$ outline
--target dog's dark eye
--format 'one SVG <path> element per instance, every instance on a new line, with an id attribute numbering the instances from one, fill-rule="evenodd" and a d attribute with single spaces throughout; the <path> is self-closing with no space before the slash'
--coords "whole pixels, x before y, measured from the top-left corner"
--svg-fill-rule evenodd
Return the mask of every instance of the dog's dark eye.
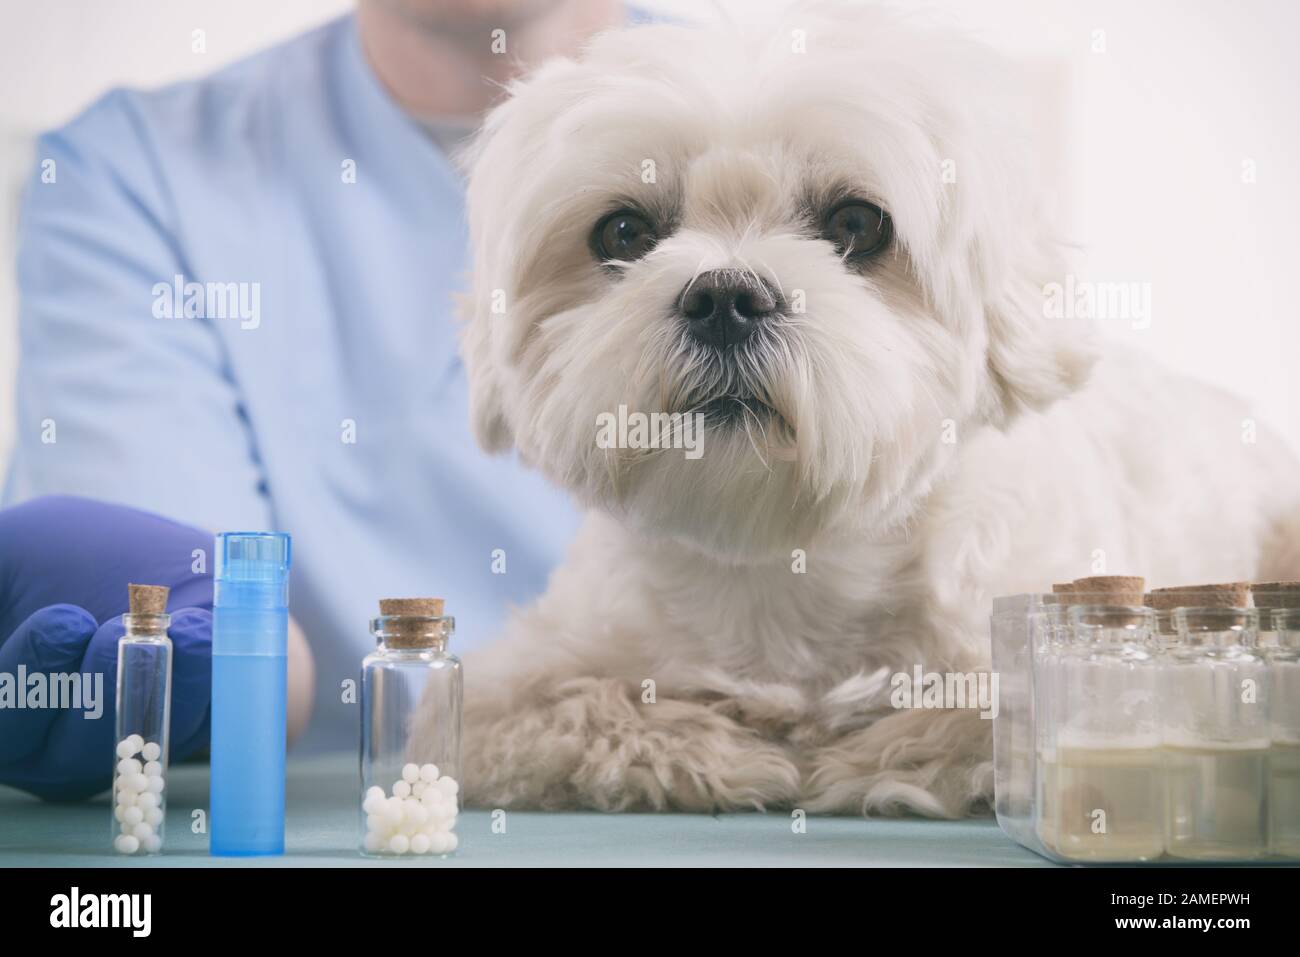
<path id="1" fill-rule="evenodd" d="M 653 226 L 647 218 L 630 210 L 621 210 L 603 218 L 597 225 L 592 236 L 592 244 L 596 252 L 602 259 L 630 262 L 640 259 L 653 248 L 658 238 Z"/>
<path id="2" fill-rule="evenodd" d="M 831 211 L 825 222 L 824 236 L 833 243 L 840 254 L 855 259 L 865 258 L 881 251 L 887 246 L 892 234 L 892 223 L 887 213 L 874 204 L 858 201 L 850 201 L 841 204 Z"/>

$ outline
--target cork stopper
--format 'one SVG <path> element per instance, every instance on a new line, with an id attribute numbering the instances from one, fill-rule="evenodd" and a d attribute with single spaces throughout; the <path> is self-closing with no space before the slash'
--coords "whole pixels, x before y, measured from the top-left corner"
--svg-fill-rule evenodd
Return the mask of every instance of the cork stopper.
<path id="1" fill-rule="evenodd" d="M 1247 606 L 1251 585 L 1246 582 L 1226 583 L 1170 587 L 1154 589 L 1150 592 L 1151 607 L 1158 611 L 1167 611 L 1180 607 L 1240 608 Z"/>
<path id="2" fill-rule="evenodd" d="M 1278 609 L 1300 608 L 1300 581 L 1276 581 L 1272 582 L 1253 583 L 1250 587 L 1255 607 L 1261 610 L 1261 621 L 1260 625 L 1262 630 L 1271 630 L 1271 611 Z"/>
<path id="3" fill-rule="evenodd" d="M 165 614 L 170 588 L 163 586 L 135 584 L 131 582 L 128 586 L 129 606 L 129 613 L 134 616 Z"/>
<path id="4" fill-rule="evenodd" d="M 1141 606 L 1146 580 L 1139 576 L 1090 576 L 1067 583 L 1054 583 L 1052 587 L 1053 599 L 1047 603 L 1071 605 L 1084 604 L 1122 606 Z"/>
<path id="5" fill-rule="evenodd" d="M 380 614 L 386 616 L 443 617 L 445 601 L 440 598 L 388 598 L 379 600 Z"/>
<path id="6" fill-rule="evenodd" d="M 440 598 L 389 598 L 379 600 L 380 615 L 384 617 L 395 617 L 399 620 L 384 623 L 383 636 L 384 643 L 391 647 L 402 648 L 432 647 L 446 634 L 441 627 L 423 619 L 443 617 L 445 602 Z"/>
<path id="7" fill-rule="evenodd" d="M 1092 576 L 1074 580 L 1072 584 L 1072 594 L 1087 596 L 1086 601 L 1091 604 L 1126 606 L 1141 606 L 1145 588 L 1145 579 L 1140 576 Z"/>

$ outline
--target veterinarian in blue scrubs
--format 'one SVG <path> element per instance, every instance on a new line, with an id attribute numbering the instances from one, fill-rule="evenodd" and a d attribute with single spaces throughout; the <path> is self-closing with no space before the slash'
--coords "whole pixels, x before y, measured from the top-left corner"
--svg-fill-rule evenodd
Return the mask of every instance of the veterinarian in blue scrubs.
<path id="1" fill-rule="evenodd" d="M 308 747 L 355 747 L 358 715 L 342 690 L 373 643 L 367 625 L 381 596 L 443 595 L 458 623 L 454 651 L 492 639 L 509 607 L 538 595 L 576 527 L 578 515 L 562 494 L 513 459 L 485 456 L 471 438 L 452 298 L 467 270 L 462 178 L 448 156 L 499 90 L 517 64 L 575 50 L 585 36 L 625 19 L 613 0 L 500 0 L 495 6 L 442 0 L 363 0 L 356 13 L 206 77 L 152 92 L 112 91 L 63 128 L 41 137 L 22 212 L 18 267 L 21 342 L 16 445 L 3 496 L 7 506 L 55 492 L 126 504 L 206 530 L 277 529 L 293 534 L 292 612 L 314 651 L 317 684 Z M 83 577 L 54 583 L 52 597 L 78 606 Z M 188 551 L 178 558 L 180 578 L 190 574 Z M 58 793 L 57 773 L 42 793 Z"/>

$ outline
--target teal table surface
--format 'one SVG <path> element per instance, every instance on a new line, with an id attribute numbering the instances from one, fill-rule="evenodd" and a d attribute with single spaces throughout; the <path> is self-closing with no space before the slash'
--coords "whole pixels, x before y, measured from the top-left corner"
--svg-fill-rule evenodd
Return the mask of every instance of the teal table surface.
<path id="1" fill-rule="evenodd" d="M 209 857 L 206 834 L 191 832 L 191 812 L 207 806 L 207 765 L 176 765 L 170 771 L 165 853 L 151 858 L 125 858 L 111 852 L 108 796 L 78 805 L 45 804 L 21 792 L 0 787 L 0 867 L 322 866 L 326 867 L 611 866 L 879 866 L 1028 867 L 1053 865 L 1005 837 L 991 817 L 954 822 L 809 816 L 804 833 L 795 833 L 787 812 L 714 815 L 569 813 L 466 810 L 458 818 L 459 851 L 447 858 L 366 859 L 358 855 L 359 801 L 355 754 L 290 759 L 287 778 L 286 853 L 281 857 L 231 859 Z"/>

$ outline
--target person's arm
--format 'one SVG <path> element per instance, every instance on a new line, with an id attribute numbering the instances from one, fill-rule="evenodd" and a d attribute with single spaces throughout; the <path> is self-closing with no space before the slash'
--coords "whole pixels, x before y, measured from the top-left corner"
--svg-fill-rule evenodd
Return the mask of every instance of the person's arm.
<path id="1" fill-rule="evenodd" d="M 154 318 L 155 287 L 190 271 L 173 210 L 185 197 L 172 195 L 136 97 L 114 92 L 66 127 L 40 138 L 20 218 L 17 264 L 20 346 L 15 447 L 4 498 L 8 504 L 46 493 L 80 494 L 131 505 L 205 528 L 270 528 L 270 509 L 238 388 L 229 375 L 219 339 L 205 318 Z"/>

